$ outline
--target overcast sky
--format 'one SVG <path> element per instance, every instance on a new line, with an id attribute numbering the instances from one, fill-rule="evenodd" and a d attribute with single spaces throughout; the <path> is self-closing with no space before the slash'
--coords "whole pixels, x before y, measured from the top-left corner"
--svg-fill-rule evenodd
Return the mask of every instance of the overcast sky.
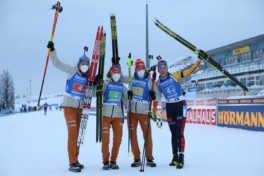
<path id="1" fill-rule="evenodd" d="M 182 56 L 189 55 L 194 56 L 193 53 L 168 36 L 153 24 L 154 17 L 158 19 L 177 33 L 198 47 L 206 51 L 232 43 L 259 35 L 264 34 L 264 0 L 258 0 L 161 0 L 149 0 L 149 53 L 155 57 L 159 55 L 169 60 Z M 83 54 L 83 46 L 89 46 L 88 56 L 91 57 L 94 43 L 95 35 L 98 25 L 103 25 L 106 30 L 107 36 L 107 44 L 105 72 L 110 68 L 112 53 L 111 47 L 110 14 L 115 12 L 117 20 L 118 44 L 122 67 L 124 74 L 127 74 L 127 68 L 126 64 L 128 53 L 132 53 L 133 59 L 140 58 L 145 59 L 145 17 L 146 1 L 144 0 L 67 0 L 60 1 L 64 9 L 59 17 L 54 38 L 55 47 L 59 57 L 64 62 L 73 65 L 77 63 L 78 59 Z M 58 1 L 37 0 L 0 0 L 0 74 L 4 69 L 8 69 L 13 78 L 15 86 L 16 94 L 27 94 L 27 90 L 31 79 L 31 92 L 32 96 L 38 96 L 43 76 L 44 68 L 46 62 L 47 50 L 46 45 L 50 38 L 52 25 L 54 16 L 54 12 L 49 8 Z M 66 75 L 58 70 L 49 62 L 47 73 L 43 90 L 43 95 L 64 92 L 66 79 Z"/>

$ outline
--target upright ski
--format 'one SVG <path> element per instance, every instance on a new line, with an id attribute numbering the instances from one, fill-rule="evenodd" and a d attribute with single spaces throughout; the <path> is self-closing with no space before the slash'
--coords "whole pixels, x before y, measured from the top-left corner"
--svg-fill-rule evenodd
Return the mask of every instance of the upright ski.
<path id="1" fill-rule="evenodd" d="M 118 53 L 118 49 L 117 34 L 116 22 L 116 18 L 114 14 L 111 14 L 110 16 L 111 28 L 112 44 L 112 54 L 113 52 L 112 60 L 112 64 L 115 65 L 120 65 L 119 60 L 120 62 L 120 59 Z"/>
<path id="2" fill-rule="evenodd" d="M 96 103 L 97 101 L 96 108 L 96 142 L 101 142 L 102 138 L 102 131 L 103 107 L 103 98 L 104 80 L 104 69 L 105 57 L 106 39 L 106 34 L 104 31 L 100 48 L 100 56 L 99 65 L 98 76 L 99 80 L 97 80 L 96 91 L 96 96 L 97 98 Z"/>
<path id="3" fill-rule="evenodd" d="M 131 120 L 132 119 L 131 114 L 131 101 L 129 98 L 128 113 L 128 120 L 127 118 L 128 124 L 128 155 L 130 155 L 130 143 L 132 131 L 132 127 Z M 128 60 L 127 59 L 128 71 L 128 90 L 131 91 L 132 76 L 131 75 L 131 68 L 133 64 L 133 61 L 131 57 L 131 53 L 129 53 Z"/>
<path id="4" fill-rule="evenodd" d="M 91 64 L 90 65 L 88 77 L 88 85 L 86 88 L 85 96 L 84 100 L 83 111 L 81 120 L 80 127 L 77 144 L 78 146 L 83 143 L 85 135 L 86 127 L 89 115 L 89 111 L 91 106 L 91 102 L 94 88 L 94 83 L 97 69 L 97 65 L 100 54 L 100 46 L 102 38 L 103 31 L 103 27 L 101 27 L 99 26 L 97 30 L 95 42 L 94 47 Z"/>
<path id="5" fill-rule="evenodd" d="M 229 72 L 222 68 L 222 66 L 218 63 L 211 57 L 205 52 L 203 50 L 197 49 L 194 45 L 190 43 L 186 40 L 171 30 L 166 26 L 156 19 L 154 22 L 156 26 L 162 30 L 170 36 L 192 51 L 199 56 L 198 57 L 198 58 L 208 63 L 217 70 L 232 81 L 237 85 L 241 87 L 244 91 L 248 91 L 248 88 L 243 84 L 235 77 L 229 73 Z"/>

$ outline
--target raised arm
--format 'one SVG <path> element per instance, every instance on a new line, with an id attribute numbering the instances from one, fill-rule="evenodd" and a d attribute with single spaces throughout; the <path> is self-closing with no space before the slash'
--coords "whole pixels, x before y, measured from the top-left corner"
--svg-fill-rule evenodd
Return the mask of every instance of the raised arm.
<path id="1" fill-rule="evenodd" d="M 176 72 L 172 73 L 173 77 L 178 81 L 182 78 L 188 76 L 196 71 L 199 67 L 201 63 L 200 59 L 199 61 L 198 59 L 190 68 L 186 69 L 185 70 L 180 72 Z"/>

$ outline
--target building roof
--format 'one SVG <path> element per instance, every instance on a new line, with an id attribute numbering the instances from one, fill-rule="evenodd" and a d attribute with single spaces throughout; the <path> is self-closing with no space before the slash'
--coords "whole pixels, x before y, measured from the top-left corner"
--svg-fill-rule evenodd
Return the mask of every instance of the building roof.
<path id="1" fill-rule="evenodd" d="M 217 48 L 207 51 L 208 54 L 211 55 L 212 55 L 222 52 L 229 50 L 231 50 L 246 46 L 246 45 L 250 45 L 261 41 L 264 41 L 264 34 L 263 34 L 261 35 L 260 35 L 247 39 L 237 42 L 233 43 Z"/>

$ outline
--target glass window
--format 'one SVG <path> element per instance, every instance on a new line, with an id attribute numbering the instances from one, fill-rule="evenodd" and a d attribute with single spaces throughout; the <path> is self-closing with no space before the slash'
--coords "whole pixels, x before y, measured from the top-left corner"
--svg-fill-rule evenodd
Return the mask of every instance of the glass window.
<path id="1" fill-rule="evenodd" d="M 247 55 L 247 60 L 251 60 L 251 52 L 248 52 Z"/>
<path id="2" fill-rule="evenodd" d="M 247 87 L 248 85 L 249 87 L 255 84 L 255 80 L 254 77 L 248 77 L 247 83 Z"/>
<path id="3" fill-rule="evenodd" d="M 240 82 L 245 85 L 246 83 L 246 78 L 240 78 Z"/>
<path id="4" fill-rule="evenodd" d="M 213 87 L 213 83 L 206 83 L 206 88 L 212 88 Z"/>
<path id="5" fill-rule="evenodd" d="M 263 56 L 263 50 L 264 49 L 260 50 L 259 55 L 261 59 Z"/>

